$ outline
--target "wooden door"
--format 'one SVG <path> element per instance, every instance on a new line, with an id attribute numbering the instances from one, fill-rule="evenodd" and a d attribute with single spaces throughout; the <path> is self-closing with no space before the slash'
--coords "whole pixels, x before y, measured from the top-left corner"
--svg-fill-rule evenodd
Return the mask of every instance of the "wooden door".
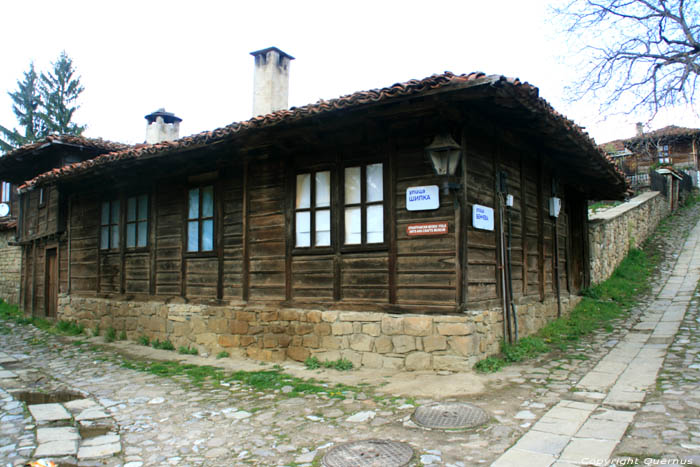
<path id="1" fill-rule="evenodd" d="M 45 287 L 45 312 L 47 317 L 56 317 L 57 313 L 58 278 L 57 252 L 56 248 L 46 249 Z"/>

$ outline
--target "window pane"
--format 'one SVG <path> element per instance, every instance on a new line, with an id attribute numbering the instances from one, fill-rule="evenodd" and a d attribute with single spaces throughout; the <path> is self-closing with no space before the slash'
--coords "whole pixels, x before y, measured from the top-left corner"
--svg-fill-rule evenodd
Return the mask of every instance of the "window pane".
<path id="1" fill-rule="evenodd" d="M 101 216 L 101 225 L 108 225 L 109 223 L 110 203 L 108 202 L 104 202 L 102 203 Z"/>
<path id="2" fill-rule="evenodd" d="M 127 248 L 131 248 L 135 247 L 136 243 L 136 224 L 132 223 L 126 225 L 126 244 Z"/>
<path id="3" fill-rule="evenodd" d="M 311 191 L 310 182 L 310 174 L 297 174 L 296 191 L 296 209 L 306 209 L 310 207 L 310 195 Z"/>
<path id="4" fill-rule="evenodd" d="M 297 212 L 296 215 L 295 230 L 296 232 L 295 239 L 296 237 L 295 246 L 300 247 L 308 247 L 311 245 L 310 240 L 310 212 L 306 211 L 301 212 Z"/>
<path id="5" fill-rule="evenodd" d="M 119 223 L 120 213 L 120 201 L 116 200 L 111 202 L 111 224 L 117 224 Z"/>
<path id="6" fill-rule="evenodd" d="M 315 246 L 330 246 L 331 242 L 331 237 L 330 210 L 318 210 L 315 214 Z"/>
<path id="7" fill-rule="evenodd" d="M 188 224 L 188 230 L 187 251 L 199 251 L 199 221 L 189 221 Z"/>
<path id="8" fill-rule="evenodd" d="M 202 251 L 212 251 L 214 248 L 214 222 L 212 219 L 203 221 L 202 226 Z"/>
<path id="9" fill-rule="evenodd" d="M 112 249 L 119 248 L 119 229 L 118 225 L 113 225 L 109 228 L 111 229 L 110 248 Z"/>
<path id="10" fill-rule="evenodd" d="M 315 176 L 316 188 L 316 207 L 329 207 L 331 195 L 330 194 L 330 171 L 324 171 L 322 172 L 317 172 Z"/>
<path id="11" fill-rule="evenodd" d="M 361 233 L 362 229 L 361 222 L 361 208 L 359 207 L 345 208 L 345 244 L 361 244 Z"/>
<path id="12" fill-rule="evenodd" d="M 373 205 L 367 207 L 367 243 L 380 243 L 384 242 L 383 221 L 383 205 Z"/>
<path id="13" fill-rule="evenodd" d="M 101 229 L 100 244 L 100 248 L 103 249 L 108 249 L 109 247 L 109 227 L 102 227 Z"/>
<path id="14" fill-rule="evenodd" d="M 148 213 L 148 195 L 141 195 L 138 199 L 138 218 L 139 220 L 143 220 L 147 219 Z"/>
<path id="15" fill-rule="evenodd" d="M 143 247 L 147 246 L 147 232 L 148 230 L 147 225 L 148 225 L 146 221 L 143 221 L 138 223 L 138 227 L 137 244 L 138 247 Z"/>
<path id="16" fill-rule="evenodd" d="M 213 186 L 207 186 L 202 189 L 202 217 L 214 217 L 214 201 Z"/>
<path id="17" fill-rule="evenodd" d="M 135 221 L 136 217 L 136 207 L 137 199 L 133 197 L 128 199 L 127 204 L 127 222 Z"/>
<path id="18" fill-rule="evenodd" d="M 188 205 L 188 219 L 195 219 L 199 217 L 199 188 L 196 188 L 189 190 Z M 197 251 L 195 250 L 189 250 L 189 247 L 187 251 Z"/>
<path id="19" fill-rule="evenodd" d="M 345 204 L 353 204 L 361 202 L 361 167 L 349 167 L 345 169 Z"/>
<path id="20" fill-rule="evenodd" d="M 367 166 L 366 179 L 367 179 L 366 198 L 367 202 L 383 201 L 383 175 L 382 177 L 383 169 L 382 164 L 373 164 Z"/>

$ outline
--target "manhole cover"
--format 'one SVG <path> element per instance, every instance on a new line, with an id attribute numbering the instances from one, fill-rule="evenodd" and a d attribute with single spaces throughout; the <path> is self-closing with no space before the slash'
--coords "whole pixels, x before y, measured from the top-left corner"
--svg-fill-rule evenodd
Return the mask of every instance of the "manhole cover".
<path id="1" fill-rule="evenodd" d="M 426 428 L 445 429 L 463 429 L 475 427 L 486 423 L 490 417 L 485 411 L 471 404 L 465 403 L 451 402 L 453 403 L 434 403 L 416 408 L 412 419 L 418 424 Z"/>
<path id="2" fill-rule="evenodd" d="M 370 440 L 359 441 L 342 444 L 332 449 L 323 457 L 322 462 L 323 466 L 328 467 L 399 467 L 407 465 L 413 457 L 413 450 L 408 444 L 394 441 L 370 439 Z"/>

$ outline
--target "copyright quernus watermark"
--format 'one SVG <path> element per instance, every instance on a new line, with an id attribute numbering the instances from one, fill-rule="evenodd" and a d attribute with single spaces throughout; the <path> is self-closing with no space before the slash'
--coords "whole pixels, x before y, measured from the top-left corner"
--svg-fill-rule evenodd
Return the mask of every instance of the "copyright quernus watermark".
<path id="1" fill-rule="evenodd" d="M 638 458 L 622 457 L 618 458 L 607 459 L 595 458 L 585 458 L 580 460 L 583 465 L 602 466 L 632 466 L 637 465 L 641 466 L 674 465 L 695 465 L 691 459 L 678 460 L 678 459 L 639 458 Z"/>

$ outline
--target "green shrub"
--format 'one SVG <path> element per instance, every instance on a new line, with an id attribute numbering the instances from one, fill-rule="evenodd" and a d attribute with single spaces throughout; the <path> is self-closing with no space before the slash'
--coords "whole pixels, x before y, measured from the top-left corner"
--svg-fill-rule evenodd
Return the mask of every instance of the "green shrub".
<path id="1" fill-rule="evenodd" d="M 61 321 L 56 322 L 55 328 L 58 333 L 65 335 L 75 336 L 80 335 L 84 332 L 84 326 L 75 322 L 71 321 L 59 320 Z"/>
<path id="2" fill-rule="evenodd" d="M 138 337 L 138 343 L 141 345 L 145 346 L 149 346 L 150 345 L 150 341 L 149 337 L 145 335 L 142 335 Z"/>
<path id="3" fill-rule="evenodd" d="M 220 351 L 216 356 L 217 359 L 226 358 L 227 358 L 230 356 L 229 352 L 225 351 Z"/>
<path id="4" fill-rule="evenodd" d="M 116 331 L 111 325 L 107 330 L 105 336 L 105 341 L 108 342 L 112 342 L 116 340 Z"/>
<path id="5" fill-rule="evenodd" d="M 177 349 L 179 354 L 192 355 L 198 355 L 198 349 L 193 347 L 187 347 L 181 346 Z"/>
<path id="6" fill-rule="evenodd" d="M 335 369 L 341 371 L 346 371 L 351 370 L 353 366 L 352 362 L 346 359 L 340 359 L 333 361 L 319 361 L 317 357 L 309 357 L 304 361 L 305 366 L 309 369 L 317 369 L 321 367 Z"/>
<path id="7" fill-rule="evenodd" d="M 127 340 L 127 335 L 125 331 L 123 329 L 120 333 L 118 338 L 122 341 Z"/>
<path id="8" fill-rule="evenodd" d="M 163 341 L 162 342 L 157 339 L 151 342 L 151 346 L 156 349 L 167 350 L 175 350 L 175 348 L 171 341 L 167 340 L 167 339 Z"/>
<path id="9" fill-rule="evenodd" d="M 101 332 L 99 323 L 92 329 L 92 335 L 96 337 L 96 336 L 100 336 L 100 332 Z"/>

